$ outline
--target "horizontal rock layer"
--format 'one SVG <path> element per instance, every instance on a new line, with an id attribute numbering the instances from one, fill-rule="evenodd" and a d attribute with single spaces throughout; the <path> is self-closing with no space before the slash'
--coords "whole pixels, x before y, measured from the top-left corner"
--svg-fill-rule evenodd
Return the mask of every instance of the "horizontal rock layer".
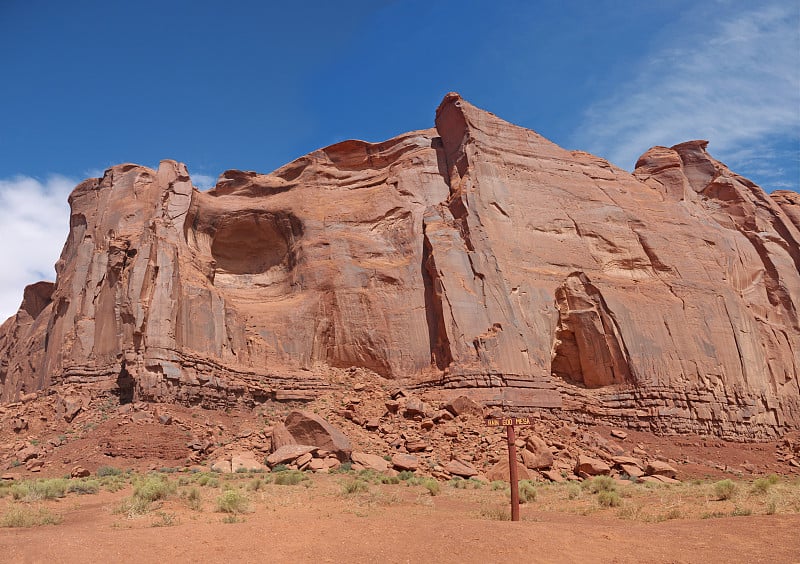
<path id="1" fill-rule="evenodd" d="M 490 405 L 518 411 L 549 409 L 573 418 L 598 418 L 643 428 L 763 438 L 800 425 L 800 201 L 793 191 L 769 194 L 710 157 L 702 140 L 648 150 L 630 174 L 591 154 L 564 150 L 531 131 L 509 124 L 449 93 L 436 112 L 436 128 L 409 133 L 379 144 L 347 141 L 313 152 L 269 174 L 227 170 L 209 192 L 195 190 L 184 165 L 164 160 L 156 171 L 127 163 L 78 185 L 70 196 L 70 234 L 56 267 L 57 281 L 29 286 L 19 312 L 0 328 L 0 399 L 8 401 L 59 382 L 115 380 L 121 400 L 146 399 L 212 406 L 309 398 L 330 384 L 329 371 L 356 366 L 413 387 L 472 397 Z"/>

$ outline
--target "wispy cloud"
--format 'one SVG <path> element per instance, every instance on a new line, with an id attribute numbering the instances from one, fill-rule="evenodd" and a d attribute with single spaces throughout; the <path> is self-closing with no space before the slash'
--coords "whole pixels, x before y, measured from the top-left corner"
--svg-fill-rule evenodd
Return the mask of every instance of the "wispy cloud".
<path id="1" fill-rule="evenodd" d="M 703 28 L 667 30 L 669 39 L 643 58 L 634 79 L 588 109 L 582 127 L 574 134 L 575 145 L 585 147 L 630 170 L 639 155 L 653 145 L 671 145 L 691 139 L 709 139 L 711 153 L 740 173 L 752 176 L 766 188 L 797 184 L 800 173 L 800 68 L 800 12 L 793 2 L 739 3 L 750 8 L 732 10 L 738 3 L 717 2 L 722 17 L 712 18 L 704 11 L 689 15 L 705 24 Z"/>
<path id="2" fill-rule="evenodd" d="M 216 185 L 216 177 L 208 175 L 194 173 L 190 173 L 191 180 L 194 186 L 195 186 L 201 190 L 207 190 Z"/>
<path id="3" fill-rule="evenodd" d="M 0 247 L 0 294 L 0 323 L 16 312 L 21 302 L 24 286 L 40 280 L 55 280 L 54 266 L 69 232 L 69 209 L 67 198 L 77 181 L 56 174 L 42 181 L 31 177 L 19 176 L 8 179 L 0 179 L 0 239 L 3 243 Z"/>

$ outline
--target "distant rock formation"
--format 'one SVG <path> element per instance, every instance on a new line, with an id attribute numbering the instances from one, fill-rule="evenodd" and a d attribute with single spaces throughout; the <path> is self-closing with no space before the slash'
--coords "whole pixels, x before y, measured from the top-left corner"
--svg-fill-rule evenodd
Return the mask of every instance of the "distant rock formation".
<path id="1" fill-rule="evenodd" d="M 0 399 L 5 402 L 59 383 L 103 382 L 117 388 L 121 401 L 153 400 L 217 406 L 308 399 L 330 384 L 327 371 L 357 366 L 404 384 L 520 411 L 551 410 L 573 420 L 592 418 L 660 431 L 713 433 L 725 436 L 762 438 L 800 427 L 800 199 L 792 192 L 767 193 L 708 155 L 705 140 L 649 149 L 630 174 L 591 154 L 564 150 L 533 132 L 510 124 L 450 93 L 436 111 L 436 129 L 412 132 L 378 144 L 347 141 L 313 152 L 269 174 L 227 170 L 207 193 L 194 188 L 184 164 L 164 160 L 157 170 L 125 163 L 77 186 L 70 197 L 70 234 L 56 268 L 58 281 L 29 286 L 20 311 L 0 328 Z"/>

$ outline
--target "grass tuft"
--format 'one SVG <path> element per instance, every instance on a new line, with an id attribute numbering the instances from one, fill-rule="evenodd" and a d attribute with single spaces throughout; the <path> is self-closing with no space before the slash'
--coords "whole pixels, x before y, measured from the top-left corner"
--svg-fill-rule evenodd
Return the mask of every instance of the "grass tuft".
<path id="1" fill-rule="evenodd" d="M 235 515 L 245 513 L 249 511 L 249 500 L 245 494 L 239 490 L 230 489 L 223 492 L 216 500 L 216 511 Z"/>
<path id="2" fill-rule="evenodd" d="M 17 504 L 12 504 L 0 518 L 0 527 L 9 528 L 23 528 L 47 525 L 55 525 L 61 523 L 62 517 L 51 512 L 47 508 L 41 507 L 36 508 Z"/>

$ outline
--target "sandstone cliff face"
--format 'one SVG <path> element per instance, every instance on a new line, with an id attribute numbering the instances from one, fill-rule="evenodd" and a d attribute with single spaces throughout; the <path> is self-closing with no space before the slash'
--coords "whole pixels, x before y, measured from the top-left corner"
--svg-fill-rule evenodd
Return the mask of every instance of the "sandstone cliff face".
<path id="1" fill-rule="evenodd" d="M 765 437 L 800 425 L 800 203 L 795 192 L 767 194 L 708 155 L 702 140 L 648 150 L 631 174 L 587 153 L 566 151 L 533 132 L 507 123 L 450 93 L 437 110 L 435 129 L 409 133 L 377 145 L 351 140 L 318 150 L 267 175 L 228 170 L 210 192 L 196 191 L 184 166 L 167 160 L 156 170 L 123 164 L 77 186 L 71 196 L 71 232 L 57 266 L 57 283 L 30 286 L 20 311 L 0 328 L 0 397 L 4 402 L 60 382 L 102 381 L 117 387 L 123 402 L 136 398 L 218 406 L 308 397 L 327 385 L 327 368 L 361 367 L 434 393 L 465 393 L 490 405 L 505 405 L 517 411 L 550 409 L 572 419 L 596 418 L 657 430 L 709 432 L 727 436 Z"/>

